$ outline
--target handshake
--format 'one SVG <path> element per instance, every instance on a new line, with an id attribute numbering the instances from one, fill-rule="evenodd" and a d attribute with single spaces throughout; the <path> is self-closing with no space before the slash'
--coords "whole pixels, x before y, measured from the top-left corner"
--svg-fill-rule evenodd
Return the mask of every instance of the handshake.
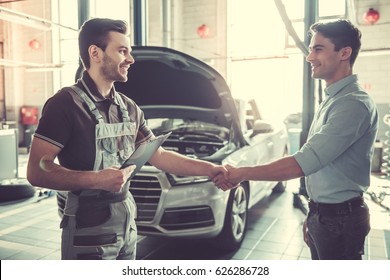
<path id="1" fill-rule="evenodd" d="M 222 166 L 215 166 L 211 176 L 210 177 L 217 188 L 221 189 L 224 191 L 237 187 L 238 184 L 244 179 L 242 176 L 241 168 L 237 168 L 229 165 L 226 165 Z"/>

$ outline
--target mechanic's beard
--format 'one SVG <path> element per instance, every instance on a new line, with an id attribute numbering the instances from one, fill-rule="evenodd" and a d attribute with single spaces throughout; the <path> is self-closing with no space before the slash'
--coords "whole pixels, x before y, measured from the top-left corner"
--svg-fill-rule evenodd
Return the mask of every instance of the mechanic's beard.
<path id="1" fill-rule="evenodd" d="M 114 81 L 123 82 L 127 81 L 127 75 L 126 77 L 120 74 L 118 69 L 118 65 L 114 63 L 112 59 L 106 55 L 104 55 L 103 58 L 103 66 L 101 69 L 101 73 L 104 78 L 108 81 Z"/>

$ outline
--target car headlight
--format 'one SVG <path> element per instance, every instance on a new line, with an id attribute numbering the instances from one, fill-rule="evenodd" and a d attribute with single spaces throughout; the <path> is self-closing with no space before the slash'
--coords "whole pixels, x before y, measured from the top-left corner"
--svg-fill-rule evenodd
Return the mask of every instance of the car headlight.
<path id="1" fill-rule="evenodd" d="M 205 176 L 180 176 L 172 174 L 167 174 L 168 179 L 172 186 L 179 185 L 192 184 L 197 183 L 201 183 L 205 182 L 210 181 L 209 177 Z"/>

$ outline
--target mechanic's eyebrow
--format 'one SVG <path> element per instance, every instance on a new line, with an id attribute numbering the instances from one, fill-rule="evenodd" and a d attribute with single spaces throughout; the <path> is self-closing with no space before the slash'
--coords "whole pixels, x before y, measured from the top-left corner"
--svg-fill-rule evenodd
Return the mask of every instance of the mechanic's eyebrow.
<path id="1" fill-rule="evenodd" d="M 121 51 L 125 51 L 126 53 L 130 53 L 132 52 L 132 48 L 128 46 L 124 45 L 122 45 L 118 47 L 118 50 Z"/>

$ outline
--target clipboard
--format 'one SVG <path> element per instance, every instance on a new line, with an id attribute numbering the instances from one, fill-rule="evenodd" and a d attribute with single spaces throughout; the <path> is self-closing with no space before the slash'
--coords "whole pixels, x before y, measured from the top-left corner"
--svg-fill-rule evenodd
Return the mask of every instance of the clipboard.
<path id="1" fill-rule="evenodd" d="M 136 149 L 132 154 L 122 165 L 120 169 L 126 168 L 127 167 L 131 165 L 136 165 L 136 167 L 132 173 L 129 179 L 131 179 L 141 168 L 151 157 L 155 152 L 169 136 L 170 136 L 171 132 L 164 134 L 156 137 L 150 140 L 142 142 Z"/>

